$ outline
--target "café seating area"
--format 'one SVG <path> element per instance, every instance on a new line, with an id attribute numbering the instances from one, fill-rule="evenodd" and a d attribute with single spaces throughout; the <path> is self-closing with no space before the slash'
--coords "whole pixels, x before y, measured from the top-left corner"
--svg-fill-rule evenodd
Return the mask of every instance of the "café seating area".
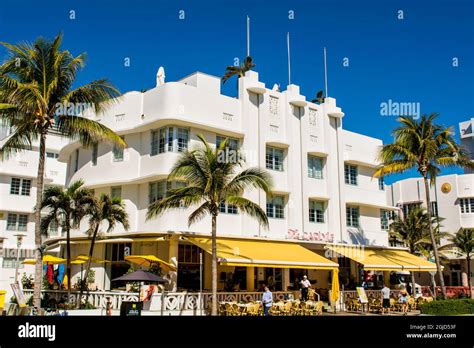
<path id="1" fill-rule="evenodd" d="M 363 310 L 374 313 L 382 313 L 382 300 L 378 298 L 368 298 L 368 304 L 362 304 L 358 298 L 352 298 L 346 300 L 345 307 L 346 311 L 353 312 L 359 312 Z M 421 303 L 430 302 L 434 301 L 432 297 L 420 297 L 415 300 L 413 297 L 408 297 L 408 311 L 413 311 L 418 310 Z M 403 312 L 403 304 L 399 303 L 396 298 L 390 298 L 390 311 L 397 312 Z M 363 305 L 366 307 L 362 308 Z"/>
<path id="2" fill-rule="evenodd" d="M 311 301 L 289 300 L 287 301 L 281 301 L 275 302 L 269 310 L 269 314 L 272 316 L 310 316 L 321 315 L 323 311 L 323 301 Z M 218 315 L 223 316 L 259 316 L 263 315 L 263 306 L 260 300 L 253 302 L 246 303 L 228 302 L 220 302 L 218 305 Z"/>

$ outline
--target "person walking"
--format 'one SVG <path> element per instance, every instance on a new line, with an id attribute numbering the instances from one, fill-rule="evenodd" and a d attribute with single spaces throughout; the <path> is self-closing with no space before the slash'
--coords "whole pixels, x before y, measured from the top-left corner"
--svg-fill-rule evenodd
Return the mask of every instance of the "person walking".
<path id="1" fill-rule="evenodd" d="M 408 299 L 409 295 L 406 289 L 404 288 L 402 288 L 400 292 L 398 301 L 402 306 L 402 311 L 405 316 L 407 315 L 408 311 Z"/>
<path id="2" fill-rule="evenodd" d="M 301 280 L 301 285 L 302 301 L 307 301 L 308 299 L 308 292 L 310 287 L 311 289 L 311 284 L 306 275 L 304 275 L 303 278 L 302 282 Z"/>
<path id="3" fill-rule="evenodd" d="M 264 288 L 264 292 L 262 297 L 262 301 L 264 313 L 265 316 L 269 316 L 269 310 L 272 306 L 273 302 L 273 297 L 272 293 L 268 287 L 269 286 L 265 286 Z"/>
<path id="4" fill-rule="evenodd" d="M 390 288 L 389 288 L 385 285 L 384 285 L 381 291 L 383 300 L 382 303 L 382 316 L 387 310 L 387 314 L 390 315 Z"/>

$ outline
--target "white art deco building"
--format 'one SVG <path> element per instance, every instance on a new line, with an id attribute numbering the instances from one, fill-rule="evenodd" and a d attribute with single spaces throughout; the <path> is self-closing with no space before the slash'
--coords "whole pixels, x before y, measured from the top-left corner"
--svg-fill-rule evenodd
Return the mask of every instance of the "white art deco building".
<path id="1" fill-rule="evenodd" d="M 36 203 L 36 182 L 39 156 L 38 151 L 38 144 L 33 144 L 31 150 L 21 152 L 13 155 L 6 161 L 0 161 L 0 248 L 1 252 L 0 259 L 0 290 L 8 290 L 7 302 L 12 294 L 10 285 L 15 281 L 15 267 L 18 249 L 18 236 L 21 240 L 19 266 L 19 281 L 23 273 L 34 274 L 34 266 L 20 263 L 26 258 L 31 258 L 35 256 L 34 222 L 34 207 Z M 58 162 L 59 151 L 68 141 L 55 135 L 49 135 L 46 146 L 45 187 L 49 185 L 65 186 L 66 164 Z M 8 139 L 9 129 L 0 126 L 0 146 Z M 51 226 L 49 237 L 56 237 L 60 235 L 60 229 L 56 226 Z"/>
<path id="2" fill-rule="evenodd" d="M 465 174 L 456 174 L 439 176 L 436 180 L 435 184 L 430 187 L 430 195 L 432 202 L 432 209 L 435 215 L 442 218 L 441 224 L 441 231 L 448 232 L 452 234 L 456 233 L 460 228 L 469 229 L 474 229 L 474 174 L 466 170 Z M 415 206 L 426 206 L 425 201 L 425 191 L 423 182 L 421 178 L 408 178 L 410 179 L 401 180 L 387 187 L 387 203 L 391 205 L 400 207 L 405 215 Z M 467 277 L 468 277 L 465 256 L 448 253 L 446 255 L 450 260 L 449 266 L 445 269 L 444 274 L 446 284 L 456 286 L 468 286 Z M 473 119 L 459 124 L 461 141 L 461 145 L 472 154 L 474 154 L 474 148 L 473 144 L 474 136 L 472 128 L 473 124 Z M 471 261 L 471 269 L 474 269 L 474 262 Z M 440 244 L 446 244 L 448 240 L 443 240 Z M 470 278 L 474 278 L 473 273 Z"/>
<path id="3" fill-rule="evenodd" d="M 125 232 L 120 225 L 98 242 L 94 256 L 114 261 L 105 266 L 95 267 L 97 288 L 112 288 L 111 279 L 123 274 L 130 266 L 122 261 L 125 254 L 152 254 L 178 265 L 177 279 L 172 280 L 171 288 L 197 288 L 200 248 L 184 237 L 210 235 L 211 220 L 207 218 L 189 227 L 186 221 L 193 207 L 171 211 L 158 218 L 146 221 L 147 205 L 166 194 L 166 179 L 171 167 L 182 151 L 198 144 L 197 134 L 201 134 L 214 145 L 226 138 L 246 156 L 246 166 L 266 167 L 275 180 L 272 198 L 259 191 L 245 192 L 246 196 L 266 209 L 270 222 L 270 229 L 263 229 L 251 218 L 241 213 L 231 206 L 222 206 L 218 221 L 218 236 L 252 240 L 284 241 L 303 245 L 322 254 L 325 243 L 332 242 L 373 246 L 388 246 L 388 211 L 396 209 L 388 205 L 383 181 L 372 178 L 376 165 L 376 152 L 382 144 L 381 140 L 348 131 L 342 128 L 344 114 L 334 98 L 326 98 L 322 104 L 308 102 L 296 85 L 289 85 L 284 92 L 266 88 L 256 72 L 250 71 L 238 82 L 238 98 L 220 94 L 220 78 L 197 72 L 175 82 L 159 83 L 156 87 L 144 92 L 127 92 L 118 103 L 102 115 L 88 115 L 113 129 L 125 139 L 127 146 L 123 151 L 104 144 L 84 149 L 75 141 L 61 149 L 59 160 L 67 163 L 66 184 L 83 178 L 87 186 L 94 189 L 96 194 L 107 193 L 124 199 L 132 228 Z M 258 281 L 272 277 L 277 288 L 286 289 L 298 276 L 298 270 L 258 267 L 244 269 L 222 265 L 219 269 L 222 289 L 227 272 L 242 280 L 239 288 L 251 290 L 257 286 Z M 84 233 L 85 227 L 74 233 L 73 255 L 87 253 L 89 245 Z M 311 271 L 309 277 L 318 281 L 318 287 L 327 287 L 328 271 Z M 204 252 L 204 288 L 210 288 L 210 256 Z M 59 238 L 50 238 L 47 243 L 52 247 L 65 242 Z M 350 274 L 357 278 L 356 268 L 341 264 Z"/>

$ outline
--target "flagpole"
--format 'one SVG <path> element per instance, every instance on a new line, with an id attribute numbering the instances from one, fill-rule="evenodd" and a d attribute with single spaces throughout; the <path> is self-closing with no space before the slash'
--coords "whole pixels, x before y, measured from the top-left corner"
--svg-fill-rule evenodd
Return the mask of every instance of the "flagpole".
<path id="1" fill-rule="evenodd" d="M 247 16 L 247 56 L 250 56 L 250 19 L 248 15 Z"/>
<path id="2" fill-rule="evenodd" d="M 288 83 L 290 86 L 291 82 L 291 69 L 290 52 L 290 34 L 288 31 L 287 36 L 287 42 L 288 60 Z"/>
<path id="3" fill-rule="evenodd" d="M 324 67 L 325 85 L 325 96 L 328 97 L 328 90 L 327 73 L 327 69 L 326 52 L 326 47 L 324 47 Z"/>

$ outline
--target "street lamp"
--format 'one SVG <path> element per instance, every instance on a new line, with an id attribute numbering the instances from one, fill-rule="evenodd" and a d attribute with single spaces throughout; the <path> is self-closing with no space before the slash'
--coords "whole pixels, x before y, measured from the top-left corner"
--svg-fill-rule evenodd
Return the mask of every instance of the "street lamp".
<path id="1" fill-rule="evenodd" d="M 19 266 L 20 252 L 20 248 L 22 244 L 23 238 L 24 237 L 27 235 L 23 234 L 16 234 L 13 236 L 17 237 L 17 255 L 15 267 L 15 279 L 14 283 L 17 284 L 18 284 L 18 272 Z"/>

